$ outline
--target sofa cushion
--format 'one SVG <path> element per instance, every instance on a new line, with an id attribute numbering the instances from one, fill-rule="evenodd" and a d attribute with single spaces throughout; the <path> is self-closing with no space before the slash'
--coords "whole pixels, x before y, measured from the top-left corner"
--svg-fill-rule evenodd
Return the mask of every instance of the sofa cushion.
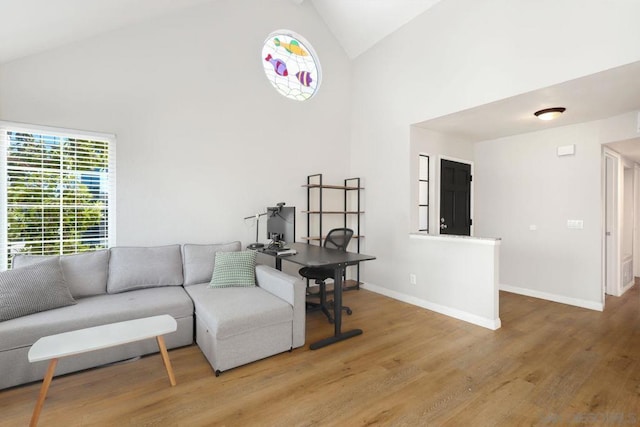
<path id="1" fill-rule="evenodd" d="M 107 292 L 112 294 L 127 291 L 152 287 L 173 286 L 179 286 L 183 284 L 182 263 L 180 245 L 171 245 L 156 247 L 115 247 L 110 249 L 109 274 L 107 284 Z"/>
<path id="2" fill-rule="evenodd" d="M 182 318 L 189 318 L 193 316 L 193 303 L 182 287 L 165 287 L 161 288 L 145 289 L 111 295 L 106 294 L 79 299 L 76 305 L 41 312 L 0 323 L 0 352 L 32 345 L 36 340 L 44 336 L 116 322 L 164 314 L 169 314 L 178 320 Z"/>
<path id="3" fill-rule="evenodd" d="M 216 255 L 216 262 L 210 284 L 211 287 L 253 287 L 256 283 L 255 276 L 256 252 L 252 250 L 248 251 L 234 252 L 218 252 Z"/>
<path id="4" fill-rule="evenodd" d="M 263 327 L 293 321 L 293 307 L 285 301 L 258 287 L 244 287 L 212 288 L 205 284 L 199 284 L 185 288 L 194 302 L 196 316 L 202 320 L 211 329 L 215 332 L 215 336 L 219 339 L 224 339 Z"/>
<path id="5" fill-rule="evenodd" d="M 50 259 L 31 265 L 6 271 L 0 273 L 0 323 L 9 320 L 43 311 L 75 304 L 75 301 L 71 295 L 65 281 L 61 266 L 58 259 Z"/>
<path id="6" fill-rule="evenodd" d="M 238 241 L 219 244 L 187 244 L 183 245 L 184 280 L 184 286 L 210 282 L 212 277 L 215 263 L 215 257 L 217 252 L 235 252 L 241 250 L 241 243 Z"/>
<path id="7" fill-rule="evenodd" d="M 33 255 L 19 254 L 14 257 L 13 262 L 13 267 L 17 268 L 50 259 L 60 259 L 60 263 L 62 267 L 63 273 L 71 294 L 75 298 L 80 298 L 88 296 L 98 295 L 106 293 L 109 258 L 109 251 L 105 249 L 75 254 L 58 256 L 59 255 Z"/>

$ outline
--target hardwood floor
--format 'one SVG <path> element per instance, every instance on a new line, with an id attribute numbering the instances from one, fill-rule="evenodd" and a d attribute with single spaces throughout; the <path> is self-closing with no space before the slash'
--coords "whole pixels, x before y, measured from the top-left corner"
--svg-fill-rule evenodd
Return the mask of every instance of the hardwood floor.
<path id="1" fill-rule="evenodd" d="M 500 293 L 502 329 L 494 332 L 363 290 L 345 293 L 345 302 L 355 313 L 345 317 L 345 328 L 362 327 L 364 335 L 314 352 L 303 348 L 229 371 L 216 378 L 196 345 L 169 351 L 178 386 L 170 387 L 159 353 L 134 362 L 110 366 L 54 378 L 40 420 L 40 426 L 346 426 L 379 425 L 405 426 L 636 425 L 640 424 L 640 295 L 638 283 L 621 298 L 608 297 L 602 313 L 507 293 Z M 0 426 L 27 426 L 39 391 L 40 382 L 0 392 Z M 307 343 L 331 334 L 332 328 L 318 311 L 307 316 Z"/>

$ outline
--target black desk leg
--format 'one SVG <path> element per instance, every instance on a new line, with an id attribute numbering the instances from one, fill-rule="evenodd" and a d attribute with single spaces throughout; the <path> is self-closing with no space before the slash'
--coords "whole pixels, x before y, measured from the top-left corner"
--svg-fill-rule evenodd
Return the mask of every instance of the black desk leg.
<path id="1" fill-rule="evenodd" d="M 280 257 L 276 256 L 275 259 L 275 267 L 276 269 L 281 271 L 282 269 L 282 259 Z"/>
<path id="2" fill-rule="evenodd" d="M 335 336 L 339 336 L 341 333 L 342 305 L 343 281 L 344 268 L 336 267 L 334 274 L 334 302 Z"/>
<path id="3" fill-rule="evenodd" d="M 310 345 L 310 349 L 313 350 L 318 349 L 337 342 L 359 335 L 360 335 L 364 332 L 360 329 L 354 329 L 343 333 L 341 330 L 342 308 L 342 303 L 343 283 L 342 278 L 346 267 L 341 265 L 335 268 L 334 279 L 334 336 L 323 339 Z"/>

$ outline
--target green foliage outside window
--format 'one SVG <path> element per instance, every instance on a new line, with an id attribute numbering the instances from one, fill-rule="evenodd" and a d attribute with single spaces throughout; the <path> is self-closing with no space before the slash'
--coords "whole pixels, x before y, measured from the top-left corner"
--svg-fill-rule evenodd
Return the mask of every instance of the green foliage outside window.
<path id="1" fill-rule="evenodd" d="M 100 141 L 12 132 L 8 132 L 7 157 L 7 243 L 10 257 L 17 253 L 44 254 L 66 254 L 106 247 L 108 234 L 108 194 L 105 186 L 109 162 L 108 143 Z"/>

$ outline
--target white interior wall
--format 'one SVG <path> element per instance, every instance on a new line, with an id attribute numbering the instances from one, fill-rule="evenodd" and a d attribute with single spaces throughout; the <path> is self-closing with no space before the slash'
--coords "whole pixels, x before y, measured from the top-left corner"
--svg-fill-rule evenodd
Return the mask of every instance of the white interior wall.
<path id="1" fill-rule="evenodd" d="M 441 280 L 426 267 L 415 288 L 408 283 L 409 274 L 431 261 L 416 255 L 414 245 L 407 245 L 407 231 L 411 228 L 410 163 L 412 159 L 410 144 L 410 124 L 480 105 L 640 60 L 636 42 L 640 37 L 640 29 L 634 17 L 640 13 L 640 3 L 620 0 L 615 2 L 585 1 L 580 0 L 531 2 L 504 0 L 447 0 L 438 4 L 355 60 L 352 135 L 352 175 L 367 176 L 366 220 L 367 224 L 366 252 L 375 254 L 379 259 L 364 266 L 364 279 L 392 291 L 417 297 L 419 287 L 442 287 Z M 600 301 L 600 241 L 584 231 L 576 237 L 594 246 L 572 255 L 566 255 L 564 264 L 549 259 L 545 253 L 538 253 L 534 262 L 544 268 L 558 267 L 557 276 L 572 279 L 561 283 L 556 291 L 589 301 Z M 596 168 L 584 183 L 574 190 L 587 197 L 596 213 L 578 212 L 590 227 L 599 220 L 599 145 L 591 143 L 584 154 L 575 158 L 573 163 L 587 161 L 579 169 Z M 575 279 L 586 266 L 597 278 L 588 285 L 576 285 Z M 528 170 L 546 167 L 510 150 Z M 546 189 L 552 198 L 561 199 L 566 189 L 558 192 L 552 187 Z M 486 156 L 475 151 L 476 174 Z M 545 157 L 540 148 L 531 145 L 534 159 Z M 449 294 L 440 304 L 455 306 L 456 300 Z M 448 269 L 465 268 L 453 258 Z M 508 261 L 502 259 L 506 249 L 501 247 L 501 266 Z M 481 212 L 476 211 L 475 220 L 483 221 Z M 481 202 L 476 189 L 476 206 Z M 504 175 L 503 180 L 512 180 L 512 176 Z M 476 235 L 482 237 L 483 233 L 476 229 Z M 579 9 L 580 19 L 575 18 Z"/>
<path id="2" fill-rule="evenodd" d="M 502 289 L 595 309 L 602 309 L 602 233 L 603 227 L 602 206 L 602 145 L 611 142 L 608 138 L 615 133 L 620 137 L 619 128 L 630 131 L 631 113 L 608 119 L 476 143 L 476 230 L 478 234 L 502 237 L 500 278 Z M 627 234 L 628 241 L 621 245 L 623 253 L 631 250 L 633 229 L 622 224 L 620 234 L 622 242 Z M 575 145 L 575 154 L 571 156 L 557 156 L 557 146 Z M 633 204 L 625 203 L 620 208 L 624 218 L 633 217 Z M 568 220 L 583 220 L 584 229 L 569 229 Z M 632 201 L 632 193 L 627 196 Z M 624 139 L 633 135 L 628 133 Z"/>
<path id="3" fill-rule="evenodd" d="M 476 230 L 478 234 L 502 237 L 500 281 L 503 289 L 555 299 L 566 297 L 565 302 L 592 308 L 601 308 L 601 234 L 602 226 L 601 203 L 601 146 L 597 122 L 564 127 L 476 143 Z M 575 144 L 575 156 L 557 156 L 557 146 Z M 568 229 L 568 220 L 582 220 L 584 229 Z"/>
<path id="4" fill-rule="evenodd" d="M 354 61 L 354 75 L 343 52 L 307 2 L 300 7 L 287 0 L 265 2 L 220 0 L 208 5 L 118 31 L 0 67 L 0 119 L 117 133 L 118 137 L 118 244 L 155 244 L 185 241 L 253 240 L 254 227 L 240 219 L 278 200 L 302 207 L 306 192 L 299 186 L 308 173 L 324 172 L 328 181 L 339 181 L 347 175 L 364 177 L 366 237 L 363 251 L 377 255 L 379 260 L 363 265 L 363 279 L 409 295 L 416 293 L 408 284 L 408 272 L 424 267 L 425 261 L 407 241 L 410 219 L 410 124 L 640 60 L 638 51 L 640 3 L 628 1 L 571 0 L 530 2 L 505 0 L 445 0 Z M 263 38 L 276 27 L 298 30 L 313 44 L 322 62 L 325 80 L 318 96 L 304 105 L 277 96 L 256 64 Z M 427 267 L 419 279 L 421 286 L 438 287 L 438 279 Z M 444 294 L 443 305 L 453 304 L 456 296 Z M 575 259 L 585 265 L 592 263 L 591 255 Z"/>
<path id="5" fill-rule="evenodd" d="M 439 236 L 440 160 L 444 158 L 474 164 L 474 144 L 464 139 L 415 126 L 410 127 L 410 184 L 410 230 L 411 234 L 405 245 L 411 258 L 409 276 L 415 276 L 417 283 L 405 285 L 400 279 L 398 290 L 390 290 L 386 287 L 369 286 L 368 288 L 389 296 L 441 313 L 491 329 L 500 328 L 498 292 L 499 288 L 500 240 L 461 238 L 455 236 Z M 429 233 L 418 233 L 418 158 L 421 153 L 429 156 Z"/>
<path id="6" fill-rule="evenodd" d="M 220 0 L 0 66 L 0 119 L 37 124 L 115 133 L 117 137 L 117 244 L 124 245 L 240 240 L 247 244 L 255 239 L 255 222 L 242 220 L 281 200 L 302 210 L 306 204 L 305 180 L 308 173 L 324 173 L 328 180 L 341 180 L 347 175 L 349 162 L 348 142 L 350 110 L 351 65 L 343 51 L 310 4 L 297 5 L 289 0 L 252 1 L 248 0 Z M 274 90 L 262 72 L 261 45 L 269 33 L 280 28 L 298 31 L 313 44 L 322 64 L 323 81 L 318 95 L 305 103 L 285 99 Z M 304 216 L 298 213 L 297 235 L 303 235 Z M 259 229 L 262 237 L 266 236 L 264 222 Z"/>
<path id="7" fill-rule="evenodd" d="M 411 286 L 413 292 L 399 291 L 367 283 L 366 288 L 390 297 L 493 330 L 501 328 L 501 321 L 499 317 L 499 254 L 501 241 L 494 239 L 466 238 L 413 233 L 407 238 L 406 244 L 410 251 L 412 269 L 411 273 L 416 276 L 416 284 Z M 459 263 L 456 269 L 451 267 L 454 261 Z"/>

